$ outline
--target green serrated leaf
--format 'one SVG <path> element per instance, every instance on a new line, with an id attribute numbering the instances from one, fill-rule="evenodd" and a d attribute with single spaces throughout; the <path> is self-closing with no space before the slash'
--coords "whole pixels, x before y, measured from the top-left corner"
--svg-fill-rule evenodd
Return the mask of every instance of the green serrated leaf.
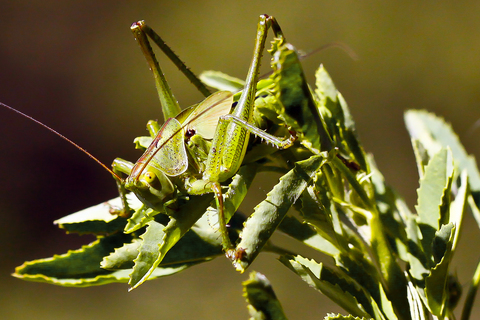
<path id="1" fill-rule="evenodd" d="M 284 313 L 280 303 L 277 298 L 268 279 L 262 274 L 253 271 L 250 275 L 249 280 L 243 282 L 243 287 L 244 297 L 246 298 L 251 319 L 273 319 L 277 320 L 287 319 Z"/>
<path id="2" fill-rule="evenodd" d="M 134 288 L 138 285 L 144 282 L 157 266 L 160 262 L 160 247 L 164 241 L 165 234 L 163 225 L 154 221 L 150 221 L 144 234 L 140 236 L 142 242 L 138 249 L 138 253 L 137 257 L 134 261 L 135 265 L 131 277 L 130 285 Z M 159 260 L 158 264 L 155 262 Z"/>
<path id="3" fill-rule="evenodd" d="M 217 256 L 222 254 L 222 247 L 220 235 L 210 226 L 204 214 L 195 224 L 175 245 L 166 255 L 159 266 L 163 268 L 170 266 L 191 265 L 212 259 Z M 115 249 L 115 251 L 103 259 L 101 266 L 106 269 L 121 269 L 132 268 L 134 264 L 133 260 L 138 256 L 139 250 L 142 243 L 142 239 L 134 239 L 132 243 L 126 243 L 123 247 Z"/>
<path id="4" fill-rule="evenodd" d="M 408 258 L 410 270 L 409 271 L 413 278 L 418 280 L 423 281 L 424 277 L 429 274 L 430 267 L 432 262 L 430 252 L 432 250 L 427 248 L 428 256 L 423 247 L 423 242 L 422 244 L 423 236 L 421 230 L 414 216 L 410 216 L 406 221 L 406 231 L 408 239 Z M 432 238 L 430 236 L 430 242 L 426 241 L 426 243 L 430 246 Z"/>
<path id="5" fill-rule="evenodd" d="M 163 268 L 173 267 L 177 268 L 182 266 L 186 267 L 212 259 L 217 256 L 222 254 L 222 247 L 220 237 L 213 238 L 214 230 L 209 226 L 204 223 L 201 227 L 196 222 L 196 227 L 187 232 L 181 239 L 177 240 L 180 232 L 175 226 L 170 225 L 172 222 L 166 227 L 155 221 L 151 221 L 144 235 L 141 236 L 142 240 L 140 244 L 136 244 L 138 255 L 135 260 L 129 260 L 135 263 L 131 283 L 138 283 L 137 286 L 145 281 L 149 277 L 149 273 L 155 273 L 154 268 L 162 267 Z M 118 261 L 119 255 L 125 252 L 116 249 L 115 256 L 111 255 L 103 260 L 111 262 L 116 257 Z M 143 274 L 145 279 L 138 280 L 133 277 Z M 131 258 L 131 255 L 124 255 L 124 259 Z M 173 248 L 169 247 L 174 244 Z"/>
<path id="6" fill-rule="evenodd" d="M 398 319 L 391 301 L 388 298 L 385 292 L 381 283 L 382 282 L 378 282 L 379 292 L 380 292 L 380 296 L 379 300 L 376 300 L 380 310 L 381 310 L 386 319 Z"/>
<path id="7" fill-rule="evenodd" d="M 316 71 L 316 87 L 315 92 L 319 100 L 319 110 L 323 117 L 325 123 L 330 134 L 334 139 L 341 152 L 348 154 L 350 158 L 357 162 L 362 169 L 368 172 L 366 160 L 366 155 L 359 141 L 356 131 L 355 125 L 346 102 L 342 95 L 336 89 L 330 76 L 322 64 Z"/>
<path id="8" fill-rule="evenodd" d="M 172 249 L 168 251 L 165 257 L 161 262 L 160 266 L 165 266 L 183 264 L 198 261 L 196 262 L 201 262 L 213 259 L 214 258 L 223 254 L 222 248 L 221 237 L 220 239 L 208 223 L 202 227 L 198 227 L 198 221 L 193 228 L 184 235 Z M 213 234 L 217 236 L 215 239 Z"/>
<path id="9" fill-rule="evenodd" d="M 320 291 L 348 312 L 354 316 L 363 317 L 369 319 L 373 317 L 375 319 L 385 319 L 376 302 L 356 281 L 342 271 L 329 268 L 320 263 L 298 256 L 294 258 L 281 257 L 280 261 L 290 269 L 300 276 L 306 282 L 315 289 Z"/>
<path id="10" fill-rule="evenodd" d="M 141 228 L 146 226 L 150 221 L 154 220 L 154 216 L 159 213 L 159 212 L 152 209 L 144 205 L 141 206 L 141 207 L 135 210 L 131 217 L 127 220 L 127 224 L 125 225 L 124 232 L 127 233 L 131 233 L 140 229 Z"/>
<path id="11" fill-rule="evenodd" d="M 109 255 L 104 257 L 100 264 L 101 268 L 110 270 L 129 269 L 133 268 L 134 264 L 133 260 L 138 256 L 138 249 L 142 243 L 141 239 L 133 239 L 132 243 L 126 243 L 122 246 L 116 249 Z"/>
<path id="12" fill-rule="evenodd" d="M 439 264 L 441 260 L 444 259 L 448 248 L 449 251 L 453 243 L 449 243 L 451 238 L 453 241 L 454 232 L 452 236 L 453 230 L 455 227 L 453 223 L 448 224 L 440 226 L 442 227 L 436 233 L 432 243 L 432 250 L 435 264 Z"/>
<path id="13" fill-rule="evenodd" d="M 468 202 L 469 190 L 469 186 L 468 182 L 469 178 L 465 169 L 460 176 L 460 186 L 457 191 L 454 201 L 452 201 L 450 208 L 450 216 L 449 223 L 452 223 L 455 227 L 455 232 L 454 241 L 452 245 L 452 251 L 455 251 L 456 246 L 458 241 L 460 232 L 462 227 L 462 223 L 465 211 L 465 208 Z"/>
<path id="14" fill-rule="evenodd" d="M 56 255 L 50 258 L 42 259 L 26 262 L 22 265 L 16 268 L 14 276 L 20 278 L 27 280 L 45 282 L 59 285 L 70 286 L 86 286 L 103 284 L 115 281 L 117 275 L 112 275 L 112 272 L 101 268 L 100 263 L 104 257 L 113 252 L 116 247 L 120 247 L 123 243 L 131 241 L 131 236 L 117 233 L 106 237 L 99 236 L 97 240 L 88 245 L 82 246 L 82 249 L 68 251 L 66 254 Z"/>
<path id="15" fill-rule="evenodd" d="M 339 238 L 335 231 L 330 208 L 332 203 L 324 201 L 321 203 L 317 197 L 319 193 L 317 182 L 315 186 L 308 186 L 304 192 L 301 199 L 302 206 L 299 210 L 305 221 L 314 227 L 319 236 L 323 237 L 331 246 L 335 247 L 335 251 L 339 254 L 339 246 L 338 241 L 342 241 L 341 234 Z M 330 250 L 327 250 L 327 252 L 334 253 Z M 318 249 L 322 251 L 320 247 Z"/>
<path id="16" fill-rule="evenodd" d="M 420 181 L 420 186 L 417 191 L 418 197 L 418 204 L 416 207 L 419 218 L 423 224 L 430 226 L 434 230 L 438 230 L 441 223 L 448 221 L 448 206 L 446 211 L 445 207 L 449 205 L 449 199 L 444 196 L 449 194 L 453 175 L 453 164 L 450 151 L 446 149 L 441 149 L 438 153 L 434 154 L 425 169 L 425 175 Z"/>
<path id="17" fill-rule="evenodd" d="M 105 234 L 115 232 L 123 229 L 126 223 L 126 219 L 122 218 L 117 215 L 112 213 L 112 211 L 121 208 L 122 204 L 120 198 L 118 197 L 113 199 L 66 216 L 55 221 L 53 223 L 70 233 L 91 234 Z M 140 206 L 141 202 L 132 194 L 128 194 L 127 198 L 132 207 Z"/>
<path id="18" fill-rule="evenodd" d="M 329 99 L 334 102 L 338 101 L 337 100 L 337 94 L 338 92 L 330 76 L 323 65 L 322 63 L 315 73 L 315 77 L 316 81 L 315 83 L 316 87 L 315 92 L 320 99 L 323 103 L 321 104 L 325 105 L 325 99 Z"/>
<path id="19" fill-rule="evenodd" d="M 367 320 L 372 318 L 359 317 L 356 317 L 351 315 L 343 316 L 345 315 L 329 313 L 324 318 L 324 320 Z"/>
<path id="20" fill-rule="evenodd" d="M 266 243 L 285 216 L 292 204 L 296 202 L 312 179 L 318 169 L 324 163 L 326 158 L 321 156 L 315 156 L 303 161 L 297 162 L 294 169 L 290 170 L 287 174 L 280 178 L 280 182 L 267 194 L 267 198 L 255 207 L 255 211 L 249 218 L 246 223 L 241 235 L 241 240 L 236 249 L 245 252 L 240 259 L 236 259 L 235 264 L 238 271 L 243 272 L 250 265 Z"/>
<path id="21" fill-rule="evenodd" d="M 345 272 L 368 292 L 374 300 L 380 302 L 385 295 L 383 288 L 380 284 L 382 280 L 377 270 L 370 260 L 368 256 L 362 251 L 353 247 L 348 251 L 342 253 L 335 257 L 335 261 L 336 265 L 342 268 Z M 391 309 L 391 302 L 390 307 Z"/>
<path id="22" fill-rule="evenodd" d="M 67 287 L 86 287 L 102 285 L 113 283 L 127 283 L 129 280 L 129 275 L 132 271 L 132 269 L 126 269 L 122 270 L 119 270 L 99 275 L 92 275 L 91 277 L 79 278 L 59 278 L 46 276 L 42 274 L 37 274 L 33 275 L 29 274 L 21 274 L 14 273 L 13 276 L 24 280 L 45 283 Z M 182 271 L 189 267 L 199 263 L 197 262 L 193 262 L 180 265 L 155 269 L 148 279 L 151 280 L 171 275 Z"/>
<path id="23" fill-rule="evenodd" d="M 457 170 L 458 175 L 466 168 L 469 178 L 469 184 L 477 207 L 480 207 L 480 175 L 475 158 L 467 153 L 457 136 L 454 132 L 450 124 L 446 123 L 443 119 L 433 114 L 423 110 L 410 110 L 405 113 L 405 121 L 411 137 L 420 141 L 431 157 L 442 147 L 450 147 Z"/>
<path id="24" fill-rule="evenodd" d="M 331 219 L 334 232 L 340 236 L 336 239 L 341 242 L 345 233 L 344 229 L 344 225 L 341 221 L 339 213 L 339 208 L 338 211 L 336 205 L 332 199 L 332 191 L 327 179 L 323 178 L 325 171 L 330 169 L 330 166 L 325 166 L 325 170 L 322 169 L 316 176 L 314 182 L 314 190 L 316 197 L 317 201 L 321 204 L 320 206 L 327 212 L 329 219 Z M 305 220 L 315 225 L 319 222 L 315 221 L 319 219 L 312 219 L 308 213 L 309 212 L 303 212 Z"/>
<path id="25" fill-rule="evenodd" d="M 332 141 L 324 126 L 311 92 L 300 64 L 296 50 L 291 44 L 284 42 L 284 39 L 277 38 L 273 42 L 271 53 L 272 55 L 271 65 L 274 71 L 271 77 L 274 83 L 272 90 L 273 94 L 277 100 L 276 109 L 277 116 L 285 124 L 290 127 L 295 131 L 300 142 L 308 149 L 317 154 L 321 151 L 330 151 L 332 148 Z"/>
<path id="26" fill-rule="evenodd" d="M 380 218 L 386 234 L 390 242 L 395 253 L 399 255 L 402 260 L 407 261 L 408 259 L 408 240 L 405 225 L 407 220 L 411 218 L 412 214 L 408 208 L 404 200 L 390 187 L 386 183 L 383 176 L 378 169 L 372 156 L 367 157 L 369 166 L 371 170 L 370 176 L 370 180 L 374 187 L 375 197 L 380 214 Z"/>
<path id="27" fill-rule="evenodd" d="M 411 141 L 415 157 L 417 163 L 417 167 L 419 172 L 419 177 L 423 179 L 425 167 L 428 163 L 430 159 L 430 157 L 427 151 L 423 145 L 418 139 L 413 139 L 412 137 Z"/>
<path id="28" fill-rule="evenodd" d="M 440 318 L 445 315 L 448 295 L 446 289 L 449 267 L 453 253 L 451 250 L 455 234 L 454 230 L 455 226 L 452 223 L 445 225 L 437 232 L 434 244 L 434 249 L 433 251 L 439 261 L 425 280 L 425 294 L 428 305 L 428 307 L 432 314 Z"/>
<path id="29" fill-rule="evenodd" d="M 286 216 L 282 221 L 278 228 L 278 230 L 313 248 L 333 257 L 340 253 L 339 249 L 330 242 L 316 232 L 307 223 L 302 223 L 294 217 L 290 216 Z"/>
<path id="30" fill-rule="evenodd" d="M 162 261 L 166 254 L 185 234 L 204 213 L 211 199 L 211 195 L 206 195 L 198 196 L 191 196 L 189 200 L 183 200 L 186 202 L 179 204 L 180 210 L 173 215 L 170 221 L 166 227 L 154 221 L 149 222 L 146 233 L 141 236 L 143 240 L 142 246 L 140 247 L 138 257 L 134 260 L 135 264 L 129 283 L 131 286 L 131 290 L 137 287 L 147 280 L 148 278 Z"/>

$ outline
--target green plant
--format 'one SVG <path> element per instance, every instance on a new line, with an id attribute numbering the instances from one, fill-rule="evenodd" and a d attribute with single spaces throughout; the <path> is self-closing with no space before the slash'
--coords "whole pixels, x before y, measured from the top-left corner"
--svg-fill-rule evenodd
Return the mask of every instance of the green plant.
<path id="1" fill-rule="evenodd" d="M 350 316 L 328 315 L 326 319 L 427 319 L 432 315 L 440 319 L 451 319 L 460 294 L 458 281 L 449 269 L 455 251 L 463 216 L 468 205 L 480 225 L 480 175 L 474 159 L 467 154 L 450 127 L 441 119 L 425 111 L 407 111 L 405 119 L 410 133 L 420 175 L 416 213 L 411 212 L 400 196 L 386 184 L 371 155 L 365 153 L 357 137 L 354 124 L 346 103 L 323 66 L 316 71 L 316 90 L 308 88 L 295 49 L 281 36 L 272 41 L 272 76 L 256 83 L 255 116 L 257 126 L 276 136 L 284 136 L 286 126 L 295 130 L 298 139 L 292 147 L 282 151 L 268 147 L 255 140 L 250 144 L 241 167 L 232 178 L 222 182 L 226 220 L 232 216 L 228 232 L 231 243 L 236 244 L 232 262 L 237 270 L 244 272 L 262 250 L 278 254 L 281 262 L 312 287 L 326 295 L 348 312 Z M 68 232 L 96 235 L 97 240 L 77 250 L 49 258 L 27 262 L 16 269 L 14 276 L 27 280 L 77 287 L 99 285 L 114 282 L 129 282 L 135 288 L 144 281 L 170 275 L 222 255 L 222 238 L 215 224 L 218 204 L 209 193 L 198 195 L 178 195 L 172 205 L 160 210 L 147 206 L 132 193 L 127 195 L 128 206 L 135 212 L 129 217 L 112 214 L 112 208 L 122 207 L 122 200 L 117 198 L 60 219 L 54 222 Z M 263 275 L 254 272 L 243 286 L 252 319 L 286 319 L 268 281 Z M 256 172 L 271 171 L 281 174 L 279 181 L 247 219 L 235 212 L 245 196 Z M 269 239 L 275 230 L 298 240 L 299 247 L 305 245 L 332 257 L 333 267 L 274 245 Z M 206 72 L 201 77 L 202 81 L 215 89 L 240 88 L 242 81 L 217 72 Z M 468 318 L 480 277 L 478 267 L 463 309 L 463 320 Z M 152 138 L 140 137 L 136 139 L 139 149 L 147 149 Z M 293 206 L 297 213 L 287 212 Z"/>

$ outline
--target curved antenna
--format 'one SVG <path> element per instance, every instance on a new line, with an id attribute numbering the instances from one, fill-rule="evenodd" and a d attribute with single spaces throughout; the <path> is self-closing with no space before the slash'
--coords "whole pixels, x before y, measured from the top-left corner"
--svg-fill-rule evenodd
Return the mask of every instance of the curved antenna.
<path id="1" fill-rule="evenodd" d="M 346 44 L 342 42 L 330 42 L 317 48 L 307 52 L 301 50 L 297 50 L 298 56 L 300 61 L 301 61 L 324 50 L 332 48 L 338 48 L 348 55 L 352 60 L 356 61 L 360 59 L 356 52 L 352 48 Z M 271 70 L 259 76 L 259 80 L 264 79 L 271 75 L 275 71 Z"/>
<path id="2" fill-rule="evenodd" d="M 333 48 L 338 48 L 348 55 L 351 59 L 355 61 L 359 60 L 359 56 L 357 54 L 348 44 L 341 42 L 337 41 L 337 42 L 334 41 L 321 46 L 317 48 L 307 52 L 303 52 L 299 54 L 299 59 L 302 60 L 307 58 L 317 53 L 326 49 Z"/>
<path id="3" fill-rule="evenodd" d="M 469 137 L 473 135 L 476 130 L 480 128 L 480 119 L 478 120 L 476 120 L 474 124 L 470 126 L 466 134 L 467 137 Z"/>
<path id="4" fill-rule="evenodd" d="M 84 153 L 99 164 L 117 179 L 122 182 L 124 180 L 121 178 L 109 168 L 90 153 L 71 140 L 66 137 L 58 132 L 32 117 L 4 103 L 0 102 L 0 105 L 23 116 L 23 117 L 27 118 L 43 127 L 47 129 L 51 132 L 68 142 Z"/>

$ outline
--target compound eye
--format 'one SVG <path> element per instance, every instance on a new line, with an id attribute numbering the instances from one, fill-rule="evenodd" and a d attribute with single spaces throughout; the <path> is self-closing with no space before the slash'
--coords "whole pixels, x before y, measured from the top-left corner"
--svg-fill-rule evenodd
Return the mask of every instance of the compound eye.
<path id="1" fill-rule="evenodd" d="M 144 178 L 147 183 L 152 184 L 156 179 L 156 175 L 152 172 L 150 171 L 148 171 L 144 174 Z"/>

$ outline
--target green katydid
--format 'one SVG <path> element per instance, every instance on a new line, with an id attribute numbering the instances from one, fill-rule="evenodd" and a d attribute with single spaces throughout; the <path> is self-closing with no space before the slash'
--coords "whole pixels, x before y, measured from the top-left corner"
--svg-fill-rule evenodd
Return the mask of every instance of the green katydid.
<path id="1" fill-rule="evenodd" d="M 230 92 L 220 91 L 211 95 L 205 87 L 163 43 L 153 31 L 140 21 L 131 27 L 137 38 L 154 74 L 166 121 L 162 128 L 154 121 L 150 121 L 147 127 L 151 137 L 142 137 L 136 142 L 147 150 L 135 164 L 119 159 L 114 160 L 112 173 L 117 181 L 123 201 L 124 211 L 119 213 L 126 214 L 130 211 L 125 197 L 127 190 L 132 191 L 144 204 L 142 208 L 154 214 L 170 209 L 187 208 L 178 199 L 183 196 L 214 193 L 217 206 L 223 249 L 229 257 L 238 261 L 251 261 L 256 254 L 242 243 L 234 250 L 227 233 L 227 218 L 224 211 L 222 188 L 227 180 L 235 174 L 242 163 L 250 131 L 277 146 L 286 148 L 292 144 L 292 138 L 283 141 L 267 134 L 258 128 L 265 128 L 260 124 L 254 125 L 252 119 L 253 109 L 259 110 L 260 100 L 266 100 L 264 107 L 271 109 L 275 115 L 262 114 L 271 121 L 291 127 L 297 132 L 302 143 L 313 152 L 330 150 L 332 146 L 308 87 L 303 77 L 295 50 L 284 40 L 281 30 L 273 18 L 261 15 L 254 54 L 244 91 L 239 93 L 236 107 L 231 107 L 234 99 Z M 203 102 L 181 111 L 165 80 L 148 41 L 147 36 L 156 42 L 207 98 Z M 142 258 L 150 253 L 140 249 L 129 281 L 135 288 L 146 280 L 178 238 L 169 241 L 162 237 L 158 242 L 157 257 L 148 261 Z M 258 69 L 267 31 L 271 26 L 275 35 L 272 51 L 275 74 L 267 81 L 258 81 Z M 285 161 L 285 167 L 292 168 L 297 159 L 293 157 Z M 291 206 L 293 200 L 288 197 L 282 201 L 285 208 Z M 194 222 L 199 218 L 190 213 L 190 217 L 182 216 Z M 195 201 L 186 202 L 191 206 L 197 205 L 197 198 L 190 197 Z M 167 233 L 170 224 L 163 230 L 166 237 L 173 233 Z M 141 239 L 147 234 L 153 224 L 148 223 L 147 230 Z M 179 217 L 172 214 L 170 223 Z M 125 179 L 121 178 L 122 173 L 129 176 Z M 152 245 L 146 240 L 146 247 Z M 256 96 L 256 88 L 261 90 Z M 135 225 L 139 228 L 147 224 Z M 210 197 L 202 198 L 211 201 Z"/>
<path id="2" fill-rule="evenodd" d="M 253 59 L 248 73 L 245 87 L 234 110 L 230 114 L 230 109 L 233 102 L 232 94 L 225 92 L 214 93 L 196 107 L 167 120 L 160 130 L 150 129 L 155 138 L 143 155 L 135 164 L 119 159 L 113 162 L 114 173 L 129 174 L 125 181 L 117 179 L 120 192 L 125 200 L 125 189 L 134 192 L 145 205 L 159 211 L 163 211 L 165 202 L 174 196 L 175 186 L 168 177 L 176 177 L 181 175 L 187 170 L 189 162 L 184 140 L 188 132 L 200 135 L 205 139 L 213 139 L 206 158 L 200 160 L 205 162 L 204 168 L 197 173 L 198 178 L 193 178 L 190 171 L 184 187 L 188 194 L 214 193 L 219 217 L 219 225 L 222 236 L 223 248 L 228 256 L 232 258 L 233 248 L 228 235 L 224 212 L 221 183 L 232 177 L 238 170 L 245 155 L 250 133 L 254 133 L 279 148 L 286 148 L 292 145 L 294 137 L 282 140 L 268 134 L 252 124 L 255 95 L 261 57 L 265 44 L 268 29 L 272 28 L 276 37 L 283 37 L 281 30 L 274 18 L 262 14 L 258 27 Z M 152 31 L 140 22 L 133 25 L 132 29 L 144 52 L 154 73 L 160 97 L 166 116 L 178 109 L 176 101 L 157 63 L 145 34 L 145 30 Z M 128 204 L 124 200 L 124 210 L 128 210 Z M 203 122 L 212 118 L 214 122 Z"/>
<path id="3" fill-rule="evenodd" d="M 146 206 L 159 211 L 164 211 L 163 204 L 176 196 L 176 189 L 180 188 L 188 194 L 214 193 L 217 205 L 223 248 L 230 257 L 233 253 L 233 247 L 228 237 L 223 205 L 221 183 L 233 176 L 239 168 L 245 154 L 250 131 L 278 147 L 287 148 L 293 143 L 294 137 L 282 140 L 268 134 L 253 125 L 252 120 L 260 60 L 265 43 L 268 28 L 272 27 L 276 37 L 283 37 L 280 27 L 272 17 L 264 15 L 260 17 L 253 60 L 249 70 L 245 88 L 241 94 L 234 111 L 230 114 L 233 101 L 232 94 L 227 92 L 214 93 L 201 103 L 178 113 L 180 109 L 158 65 L 146 36 L 153 38 L 156 43 L 160 44 L 153 31 L 141 22 L 135 23 L 132 28 L 154 72 L 160 98 L 165 117 L 170 117 L 161 129 L 156 122 L 150 122 L 148 127 L 151 135 L 156 137 L 136 164 L 118 159 L 113 163 L 113 171 L 109 169 L 90 154 L 70 140 L 32 118 L 24 115 L 67 140 L 99 163 L 113 175 L 118 184 L 124 208 L 123 214 L 129 214 L 129 207 L 125 196 L 127 190 L 133 191 Z M 208 90 L 179 60 L 168 48 L 161 47 L 163 51 L 179 65 L 181 69 L 204 94 L 208 96 Z M 202 144 L 201 157 L 196 149 L 186 148 L 184 141 L 187 136 L 194 134 L 191 140 L 203 142 L 213 138 L 212 143 Z M 120 177 L 121 173 L 130 175 L 124 180 Z M 21 113 L 3 104 L 1 104 L 19 113 Z M 177 178 L 183 175 L 183 180 Z"/>
<path id="4" fill-rule="evenodd" d="M 234 175 L 243 162 L 250 131 L 278 147 L 286 148 L 292 144 L 292 138 L 283 141 L 266 133 L 252 124 L 252 120 L 260 59 L 265 43 L 267 29 L 272 27 L 276 39 L 283 41 L 283 35 L 279 26 L 273 18 L 261 15 L 258 27 L 254 56 L 249 70 L 245 88 L 242 93 L 234 110 L 230 115 L 233 100 L 231 94 L 226 92 L 215 93 L 199 104 L 179 113 L 180 109 L 158 65 L 146 36 L 150 37 L 157 43 L 154 32 L 141 22 L 134 24 L 132 28 L 154 73 L 165 117 L 170 117 L 161 129 L 156 122 L 150 122 L 148 128 L 152 137 L 156 137 L 136 164 L 119 159 L 114 162 L 112 173 L 117 181 L 123 201 L 125 213 L 129 211 L 125 195 L 126 189 L 132 191 L 146 206 L 158 211 L 164 211 L 164 204 L 179 194 L 176 190 L 182 189 L 180 193 L 191 194 L 215 193 L 223 246 L 228 256 L 233 257 L 233 247 L 228 236 L 224 211 L 221 184 Z M 208 96 L 208 92 L 193 74 L 188 75 L 188 70 L 180 61 L 180 68 L 204 94 Z M 196 141 L 205 142 L 213 138 L 213 142 L 203 144 L 199 151 L 185 145 L 185 139 L 195 140 L 196 136 Z M 118 174 L 129 174 L 124 181 Z M 315 110 L 317 122 L 323 127 Z M 199 148 L 196 143 L 193 148 Z"/>

